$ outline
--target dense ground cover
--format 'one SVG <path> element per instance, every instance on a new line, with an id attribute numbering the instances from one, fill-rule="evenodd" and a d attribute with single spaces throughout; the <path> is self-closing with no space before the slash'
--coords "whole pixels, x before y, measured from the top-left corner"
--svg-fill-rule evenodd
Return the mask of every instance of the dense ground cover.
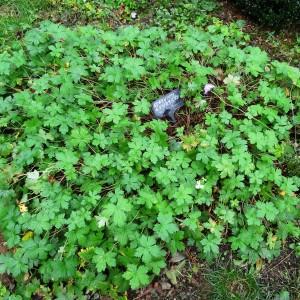
<path id="1" fill-rule="evenodd" d="M 166 266 L 170 258 L 188 247 L 194 247 L 201 258 L 211 261 L 220 254 L 220 246 L 226 246 L 239 263 L 259 266 L 278 256 L 282 247 L 290 247 L 299 253 L 299 228 L 297 223 L 299 216 L 299 173 L 291 171 L 284 159 L 288 155 L 295 156 L 299 115 L 300 70 L 285 63 L 273 60 L 260 48 L 249 46 L 249 36 L 241 31 L 239 23 L 223 24 L 217 19 L 210 19 L 205 15 L 198 17 L 197 27 L 180 24 L 181 31 L 171 32 L 158 27 L 142 29 L 132 26 L 110 31 L 90 26 L 69 28 L 49 22 L 27 32 L 24 38 L 13 43 L 0 53 L 1 173 L 1 229 L 9 252 L 0 256 L 0 270 L 16 279 L 16 286 L 9 299 L 37 295 L 50 298 L 75 299 L 96 291 L 116 298 L 130 288 L 135 289 L 149 284 Z M 165 120 L 154 120 L 150 113 L 150 104 L 156 98 L 174 88 L 179 88 L 187 106 L 177 115 L 178 121 L 174 126 Z M 208 96 L 203 95 L 203 88 L 209 82 L 216 86 Z"/>

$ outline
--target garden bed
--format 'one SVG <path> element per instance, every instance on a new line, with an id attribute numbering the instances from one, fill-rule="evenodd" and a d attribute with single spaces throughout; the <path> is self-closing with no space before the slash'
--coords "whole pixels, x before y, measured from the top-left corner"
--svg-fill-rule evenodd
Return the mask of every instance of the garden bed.
<path id="1" fill-rule="evenodd" d="M 6 299 L 30 298 L 51 299 L 56 297 L 96 299 L 103 295 L 118 299 L 168 299 L 190 297 L 208 299 L 209 295 L 218 299 L 268 297 L 259 284 L 271 285 L 269 297 L 281 292 L 285 283 L 289 285 L 290 297 L 297 294 L 299 239 L 299 175 L 295 163 L 299 117 L 300 70 L 283 61 L 278 61 L 251 43 L 249 35 L 242 30 L 241 22 L 224 23 L 206 12 L 210 6 L 201 6 L 193 23 L 189 21 L 193 11 L 189 3 L 170 9 L 173 13 L 164 19 L 159 18 L 165 8 L 154 17 L 148 16 L 147 22 L 160 26 L 153 27 L 128 19 L 129 11 L 122 6 L 110 11 L 128 23 L 137 23 L 143 26 L 122 26 L 113 30 L 96 26 L 67 27 L 47 21 L 21 35 L 0 53 L 0 115 L 1 140 L 0 181 L 2 204 L 0 229 L 6 242 L 0 257 L 0 271 L 8 276 L 6 286 L 1 292 Z M 176 123 L 152 118 L 151 105 L 155 99 L 179 87 L 185 106 L 176 113 Z M 277 277 L 271 275 L 278 269 L 291 271 L 286 281 L 284 271 Z M 182 12 L 189 12 L 186 19 L 181 19 Z M 212 85 L 210 92 L 204 92 L 208 84 Z"/>

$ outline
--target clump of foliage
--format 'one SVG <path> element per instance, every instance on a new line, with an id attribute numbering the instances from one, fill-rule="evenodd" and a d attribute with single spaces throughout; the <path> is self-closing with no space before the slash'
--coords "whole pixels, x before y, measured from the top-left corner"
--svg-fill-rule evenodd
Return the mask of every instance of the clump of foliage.
<path id="1" fill-rule="evenodd" d="M 48 22 L 28 32 L 23 41 L 0 53 L 0 140 L 0 192 L 2 204 L 0 210 L 1 223 L 0 227 L 10 252 L 0 255 L 0 272 L 10 274 L 16 281 L 16 287 L 9 299 L 29 299 L 34 295 L 76 299 L 96 291 L 116 297 L 130 287 L 135 289 L 146 285 L 165 268 L 168 255 L 184 250 L 187 245 L 196 247 L 201 257 L 211 259 L 218 255 L 220 246 L 225 242 L 242 261 L 252 264 L 277 257 L 288 238 L 299 237 L 300 230 L 297 224 L 299 200 L 295 194 L 299 187 L 299 177 L 286 177 L 278 163 L 289 143 L 290 132 L 295 123 L 288 115 L 299 110 L 300 70 L 282 62 L 271 61 L 267 54 L 258 48 L 245 45 L 249 37 L 233 26 L 227 26 L 216 20 L 213 24 L 203 28 L 190 28 L 170 38 L 164 30 L 154 27 L 143 30 L 128 26 L 115 31 L 105 31 L 89 26 L 71 29 Z M 161 94 L 178 87 L 182 89 L 182 96 L 192 111 L 203 115 L 203 122 L 186 128 L 178 127 L 175 134 L 168 135 L 168 121 L 149 119 L 150 103 Z M 211 96 L 202 97 L 203 86 L 212 80 L 217 86 Z"/>
<path id="2" fill-rule="evenodd" d="M 300 0 L 233 0 L 243 11 L 258 21 L 265 24 L 278 27 L 285 26 L 288 24 L 294 24 L 300 22 L 300 16 L 299 12 L 300 8 Z"/>
<path id="3" fill-rule="evenodd" d="M 134 23 L 139 22 L 142 26 L 151 24 L 174 30 L 182 29 L 188 25 L 195 24 L 202 22 L 208 17 L 204 12 L 211 12 L 217 5 L 214 0 L 205 0 L 201 1 L 193 0 L 181 0 L 165 1 L 167 0 L 153 1 L 149 6 L 149 1 L 145 1 L 127 0 L 123 1 L 107 0 L 103 1 L 87 0 L 49 0 L 52 4 L 54 8 L 59 10 L 63 20 L 65 14 L 69 14 L 69 19 L 77 18 L 83 22 L 94 20 L 101 23 L 102 27 L 117 27 L 125 23 Z M 132 18 L 131 13 L 136 15 Z"/>
<path id="4" fill-rule="evenodd" d="M 78 12 L 82 17 L 92 19 L 100 19 L 108 16 L 112 17 L 112 12 L 115 10 L 125 11 L 128 13 L 133 10 L 145 9 L 149 7 L 149 1 L 145 0 L 138 1 L 134 0 L 107 0 L 103 1 L 91 0 L 62 0 L 64 1 L 56 0 L 49 0 L 55 7 L 59 5 L 63 8 L 68 8 L 73 10 L 73 12 Z M 159 1 L 162 6 L 166 1 Z"/>
<path id="5" fill-rule="evenodd" d="M 201 1 L 193 0 L 184 0 L 180 1 L 169 1 L 166 5 L 161 5 L 156 9 L 151 9 L 147 12 L 153 15 L 151 22 L 155 25 L 160 26 L 167 29 L 169 33 L 174 32 L 181 30 L 186 30 L 186 28 L 192 24 L 197 25 L 201 24 L 201 26 L 208 22 L 210 17 L 207 13 L 212 12 L 217 6 L 217 2 L 210 0 Z"/>

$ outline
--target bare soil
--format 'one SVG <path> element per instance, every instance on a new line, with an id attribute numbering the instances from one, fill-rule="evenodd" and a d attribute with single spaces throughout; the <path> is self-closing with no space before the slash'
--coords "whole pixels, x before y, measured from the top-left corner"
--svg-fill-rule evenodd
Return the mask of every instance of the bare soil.
<path id="1" fill-rule="evenodd" d="M 300 256 L 297 257 L 294 251 L 290 249 L 284 249 L 279 257 L 275 259 L 270 263 L 265 265 L 263 269 L 258 276 L 260 284 L 265 287 L 275 292 L 278 292 L 284 289 L 288 291 L 295 300 L 300 300 Z"/>
<path id="2" fill-rule="evenodd" d="M 166 272 L 159 277 L 148 287 L 130 293 L 128 299 L 133 300 L 184 300 L 188 299 L 193 300 L 207 300 L 211 299 L 212 288 L 205 276 L 208 266 L 207 264 L 202 262 L 198 259 L 195 251 L 191 249 L 187 249 L 183 254 L 185 259 L 177 264 L 170 262 L 167 269 L 169 270 L 176 269 L 176 265 L 184 264 L 182 269 L 178 269 L 176 276 L 177 284 L 171 283 L 170 279 L 166 276 Z"/>

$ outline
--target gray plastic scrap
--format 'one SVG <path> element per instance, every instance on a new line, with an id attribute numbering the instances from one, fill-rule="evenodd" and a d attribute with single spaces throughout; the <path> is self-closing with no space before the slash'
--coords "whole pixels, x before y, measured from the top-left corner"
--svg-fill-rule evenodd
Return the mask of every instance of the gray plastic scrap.
<path id="1" fill-rule="evenodd" d="M 168 117 L 173 121 L 171 122 L 176 122 L 175 117 L 174 115 L 176 111 L 184 105 L 184 103 L 180 98 L 180 90 L 176 89 L 154 101 L 152 105 L 152 111 L 155 117 L 158 118 Z"/>

